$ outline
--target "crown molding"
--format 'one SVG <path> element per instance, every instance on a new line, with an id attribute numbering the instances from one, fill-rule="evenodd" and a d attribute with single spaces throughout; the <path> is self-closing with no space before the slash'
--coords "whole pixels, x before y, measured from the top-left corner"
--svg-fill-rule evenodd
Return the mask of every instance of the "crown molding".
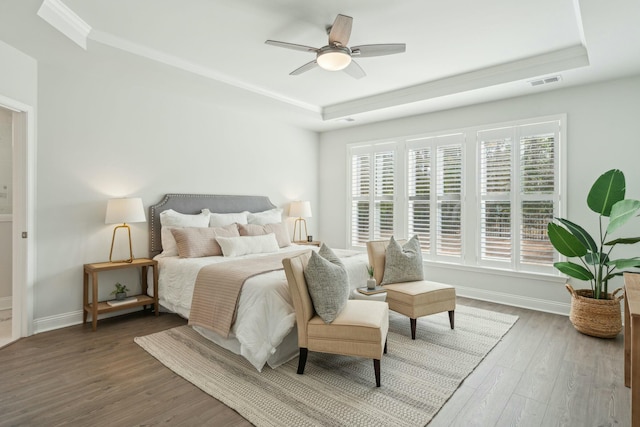
<path id="1" fill-rule="evenodd" d="M 87 39 L 92 28 L 83 20 L 63 3 L 59 0 L 44 0 L 37 13 L 37 15 L 66 36 L 85 50 L 87 49 Z"/>
<path id="2" fill-rule="evenodd" d="M 423 101 L 444 96 L 488 87 L 581 67 L 589 65 L 587 50 L 583 45 L 575 45 L 570 47 L 465 73 L 396 90 L 327 106 L 323 110 L 323 120 L 333 120 L 361 113 Z"/>

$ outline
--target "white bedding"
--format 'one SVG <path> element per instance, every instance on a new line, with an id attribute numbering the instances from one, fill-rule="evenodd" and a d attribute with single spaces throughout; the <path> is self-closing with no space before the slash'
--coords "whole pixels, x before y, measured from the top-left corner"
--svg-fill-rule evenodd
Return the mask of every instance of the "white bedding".
<path id="1" fill-rule="evenodd" d="M 260 372 L 266 362 L 274 368 L 295 356 L 298 349 L 295 328 L 295 316 L 284 271 L 279 270 L 252 277 L 245 282 L 239 300 L 236 320 L 232 328 L 229 339 L 223 338 L 212 332 L 202 328 L 194 327 L 198 332 L 220 345 L 243 356 Z M 159 299 L 161 306 L 188 319 L 195 280 L 201 267 L 214 263 L 264 256 L 270 254 L 262 254 L 228 258 L 220 256 L 197 258 L 183 258 L 159 255 L 155 258 L 159 264 Z M 343 260 L 349 275 L 351 288 L 365 286 L 368 277 L 366 268 L 368 261 L 366 253 L 362 253 L 352 256 L 354 251 L 334 250 Z M 280 252 L 294 252 L 306 249 L 318 250 L 317 247 L 293 245 L 280 249 Z"/>

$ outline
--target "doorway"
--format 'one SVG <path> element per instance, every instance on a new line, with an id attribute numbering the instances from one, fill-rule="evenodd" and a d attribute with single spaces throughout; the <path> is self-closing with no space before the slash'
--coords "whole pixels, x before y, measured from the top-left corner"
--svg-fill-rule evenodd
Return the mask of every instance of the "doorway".
<path id="1" fill-rule="evenodd" d="M 33 107 L 0 95 L 0 335 L 0 347 L 21 337 L 30 336 L 33 332 L 33 297 L 35 245 L 34 219 L 35 205 L 35 124 Z M 9 324 L 10 335 L 4 332 Z"/>

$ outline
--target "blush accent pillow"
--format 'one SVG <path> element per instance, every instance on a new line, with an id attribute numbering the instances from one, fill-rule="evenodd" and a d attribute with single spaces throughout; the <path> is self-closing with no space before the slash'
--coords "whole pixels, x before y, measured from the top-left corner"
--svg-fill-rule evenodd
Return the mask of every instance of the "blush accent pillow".
<path id="1" fill-rule="evenodd" d="M 236 224 L 232 224 L 225 227 L 214 227 L 198 228 L 194 227 L 178 228 L 174 228 L 171 230 L 176 242 L 178 254 L 181 258 L 191 258 L 213 256 L 219 256 L 223 254 L 220 246 L 216 240 L 217 237 L 240 237 Z"/>
<path id="2" fill-rule="evenodd" d="M 350 287 L 348 275 L 344 265 L 328 246 L 322 244 L 318 252 L 312 251 L 307 265 L 304 269 L 304 274 L 309 292 L 315 311 L 322 319 L 327 324 L 333 322 L 345 306 L 349 296 Z"/>
<path id="3" fill-rule="evenodd" d="M 161 229 L 161 241 L 163 250 L 162 255 L 165 256 L 177 256 L 178 254 L 177 246 L 173 235 L 170 229 L 177 227 L 207 227 L 209 223 L 209 210 L 204 210 L 199 214 L 186 214 L 180 213 L 171 209 L 167 209 L 159 214 Z"/>
<path id="4" fill-rule="evenodd" d="M 271 233 L 275 234 L 278 244 L 280 248 L 286 247 L 291 245 L 291 243 L 287 225 L 282 222 L 278 223 L 268 224 L 263 225 L 253 224 L 238 224 L 239 232 L 241 236 L 250 236 L 263 235 Z"/>
<path id="5" fill-rule="evenodd" d="M 274 234 L 266 234 L 268 235 L 254 236 L 226 237 L 217 237 L 216 239 L 222 250 L 223 255 L 226 257 L 233 257 L 251 254 L 270 253 L 279 251 L 279 247 L 276 238 Z"/>
<path id="6" fill-rule="evenodd" d="M 246 212 L 247 218 L 249 224 L 255 224 L 262 225 L 282 222 L 282 214 L 283 210 L 279 208 L 275 208 L 273 209 L 256 213 Z"/>
<path id="7" fill-rule="evenodd" d="M 247 216 L 247 212 L 241 212 L 239 213 L 210 213 L 209 226 L 212 227 L 220 227 L 229 225 L 234 223 L 241 224 L 248 224 Z M 206 209 L 202 211 L 209 211 Z"/>
<path id="8" fill-rule="evenodd" d="M 417 236 L 414 236 L 402 246 L 392 236 L 385 252 L 385 264 L 384 273 L 381 285 L 403 282 L 423 280 L 424 276 L 420 244 Z"/>

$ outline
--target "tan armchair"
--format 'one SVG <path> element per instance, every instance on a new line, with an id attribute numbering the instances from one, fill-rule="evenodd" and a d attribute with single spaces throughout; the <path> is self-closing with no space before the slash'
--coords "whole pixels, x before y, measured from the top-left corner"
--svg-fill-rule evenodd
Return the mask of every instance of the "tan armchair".
<path id="1" fill-rule="evenodd" d="M 308 351 L 364 357 L 373 359 L 376 384 L 380 388 L 380 359 L 387 350 L 386 342 L 389 322 L 388 306 L 386 302 L 374 301 L 348 300 L 346 305 L 333 322 L 326 324 L 316 313 L 307 286 L 303 271 L 310 257 L 310 253 L 305 253 L 294 257 L 285 259 L 283 263 L 296 316 L 300 353 L 297 374 L 303 374 L 305 368 Z"/>
<path id="2" fill-rule="evenodd" d="M 387 284 L 383 286 L 387 292 L 386 300 L 389 305 L 389 309 L 402 314 L 410 318 L 411 335 L 413 340 L 416 336 L 417 318 L 447 311 L 449 316 L 450 327 L 454 330 L 454 317 L 456 302 L 456 294 L 454 286 L 423 280 L 407 282 Z M 367 242 L 367 250 L 370 265 L 374 267 L 374 277 L 377 283 L 381 283 L 384 276 L 386 258 L 385 256 L 388 240 Z M 397 240 L 402 245 L 407 241 Z"/>

